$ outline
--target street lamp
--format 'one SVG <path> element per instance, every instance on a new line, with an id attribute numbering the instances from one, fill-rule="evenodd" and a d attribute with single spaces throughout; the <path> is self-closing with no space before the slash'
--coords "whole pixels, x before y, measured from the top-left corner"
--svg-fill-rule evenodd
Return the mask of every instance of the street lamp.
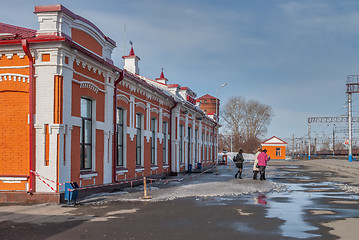
<path id="1" fill-rule="evenodd" d="M 218 93 L 219 90 L 227 85 L 228 84 L 224 83 L 216 90 L 216 112 L 217 122 L 219 120 L 218 113 L 218 109 L 217 111 L 218 107 L 218 99 L 219 101 L 218 97 L 217 99 Z"/>

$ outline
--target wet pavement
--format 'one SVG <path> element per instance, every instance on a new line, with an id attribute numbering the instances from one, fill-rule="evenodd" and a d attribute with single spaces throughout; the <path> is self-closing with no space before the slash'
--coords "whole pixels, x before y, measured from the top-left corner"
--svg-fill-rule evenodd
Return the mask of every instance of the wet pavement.
<path id="1" fill-rule="evenodd" d="M 258 239 L 341 239 L 332 232 L 331 223 L 348 219 L 359 220 L 359 195 L 350 191 L 347 184 L 330 182 L 337 174 L 329 171 L 319 171 L 302 165 L 297 161 L 271 162 L 267 170 L 267 181 L 253 180 L 249 164 L 245 165 L 243 180 L 234 179 L 235 169 L 219 165 L 216 172 L 204 174 L 184 174 L 182 181 L 174 181 L 164 184 L 160 182 L 149 184 L 149 193 L 151 200 L 141 199 L 141 187 L 108 195 L 96 196 L 83 200 L 81 206 L 71 208 L 49 205 L 38 205 L 30 211 L 21 206 L 13 206 L 6 211 L 0 208 L 0 239 L 161 239 Z M 359 234 L 359 228 L 351 227 L 347 231 Z"/>

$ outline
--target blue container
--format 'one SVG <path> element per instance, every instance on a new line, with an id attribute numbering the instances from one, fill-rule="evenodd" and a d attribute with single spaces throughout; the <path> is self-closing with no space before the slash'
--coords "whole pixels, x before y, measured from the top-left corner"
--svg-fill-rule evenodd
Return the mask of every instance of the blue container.
<path id="1" fill-rule="evenodd" d="M 67 205 L 71 204 L 70 203 L 70 201 L 74 201 L 74 204 L 76 204 L 76 201 L 78 197 L 79 186 L 78 185 L 76 182 L 68 182 L 66 183 L 65 184 L 65 194 L 64 199 L 67 200 Z"/>
<path id="2" fill-rule="evenodd" d="M 201 163 L 197 163 L 197 168 L 198 170 L 202 170 L 202 164 Z"/>

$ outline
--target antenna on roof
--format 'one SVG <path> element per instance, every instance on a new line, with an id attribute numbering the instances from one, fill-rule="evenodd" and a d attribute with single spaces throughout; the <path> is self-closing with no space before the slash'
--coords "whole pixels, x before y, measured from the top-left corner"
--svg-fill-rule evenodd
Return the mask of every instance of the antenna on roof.
<path id="1" fill-rule="evenodd" d="M 126 54 L 126 48 L 125 50 L 126 46 L 125 48 L 126 36 L 126 22 L 124 22 L 124 38 L 123 45 L 123 49 L 124 53 L 123 51 L 123 56 L 127 55 Z"/>

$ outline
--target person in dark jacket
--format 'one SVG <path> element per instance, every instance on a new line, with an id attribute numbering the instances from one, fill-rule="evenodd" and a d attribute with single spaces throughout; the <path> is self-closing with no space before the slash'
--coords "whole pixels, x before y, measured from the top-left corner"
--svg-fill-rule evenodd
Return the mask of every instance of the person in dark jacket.
<path id="1" fill-rule="evenodd" d="M 236 179 L 238 175 L 240 179 L 242 179 L 241 175 L 242 175 L 243 164 L 244 160 L 243 155 L 243 151 L 241 148 L 238 153 L 233 159 L 234 163 L 235 161 L 236 166 L 238 169 L 236 175 L 235 173 L 235 177 Z"/>

